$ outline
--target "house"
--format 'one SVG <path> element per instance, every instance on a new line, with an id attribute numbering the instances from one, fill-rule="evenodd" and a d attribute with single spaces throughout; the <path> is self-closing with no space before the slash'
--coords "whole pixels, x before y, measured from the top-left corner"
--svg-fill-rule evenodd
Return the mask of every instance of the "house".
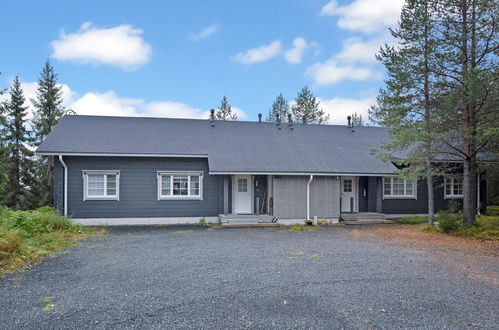
<path id="1" fill-rule="evenodd" d="M 318 125 L 288 122 L 276 123 L 256 122 L 155 118 L 65 115 L 38 148 L 37 154 L 54 157 L 54 205 L 60 212 L 78 220 L 91 219 L 101 223 L 118 223 L 124 219 L 137 223 L 198 222 L 201 217 L 208 222 L 219 222 L 219 215 L 265 215 L 280 222 L 302 221 L 316 217 L 323 219 L 333 219 L 367 212 L 390 215 L 427 213 L 427 187 L 425 181 L 409 182 L 396 176 L 397 168 L 393 163 L 383 161 L 373 152 L 389 139 L 389 129 L 380 127 L 353 127 L 349 125 Z M 449 200 L 462 200 L 462 177 L 456 175 L 445 179 L 441 178 L 435 184 L 435 210 L 446 209 Z M 480 180 L 477 197 L 484 208 L 485 180 Z"/>

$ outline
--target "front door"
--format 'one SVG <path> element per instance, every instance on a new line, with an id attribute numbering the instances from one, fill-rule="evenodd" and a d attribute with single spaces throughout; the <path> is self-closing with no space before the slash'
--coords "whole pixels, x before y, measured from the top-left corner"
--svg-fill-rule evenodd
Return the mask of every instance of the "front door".
<path id="1" fill-rule="evenodd" d="M 249 214 L 253 213 L 252 208 L 252 184 L 251 175 L 235 175 L 233 178 L 233 213 L 238 214 Z"/>
<path id="2" fill-rule="evenodd" d="M 341 177 L 341 212 L 355 212 L 356 206 L 356 177 Z"/>

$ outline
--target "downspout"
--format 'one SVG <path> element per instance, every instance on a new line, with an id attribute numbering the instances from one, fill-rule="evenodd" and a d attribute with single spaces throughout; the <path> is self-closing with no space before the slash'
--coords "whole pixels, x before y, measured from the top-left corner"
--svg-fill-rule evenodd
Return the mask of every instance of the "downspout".
<path id="1" fill-rule="evenodd" d="M 306 213 L 307 222 L 310 221 L 310 185 L 313 179 L 313 175 L 310 175 L 309 182 L 308 180 L 306 194 L 307 194 L 306 199 Z"/>
<path id="2" fill-rule="evenodd" d="M 62 165 L 64 169 L 64 216 L 67 216 L 67 185 L 68 169 L 66 164 L 63 160 L 63 159 L 62 155 L 59 155 L 59 160 Z"/>

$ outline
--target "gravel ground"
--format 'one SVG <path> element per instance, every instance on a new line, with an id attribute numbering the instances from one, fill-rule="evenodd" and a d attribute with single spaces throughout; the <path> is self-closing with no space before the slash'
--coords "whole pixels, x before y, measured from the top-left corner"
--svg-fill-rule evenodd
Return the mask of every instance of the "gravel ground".
<path id="1" fill-rule="evenodd" d="M 352 230 L 364 230 L 360 227 L 326 227 L 312 232 L 291 232 L 285 229 L 269 228 L 237 229 L 211 229 L 195 226 L 113 227 L 104 237 L 86 240 L 83 246 L 72 248 L 70 254 L 60 254 L 25 272 L 8 275 L 0 280 L 0 329 L 59 329 L 66 328 L 107 329 L 204 328 L 208 329 L 237 328 L 269 329 L 274 328 L 453 328 L 498 328 L 499 288 L 492 283 L 464 276 L 451 267 L 431 257 L 431 250 L 404 246 L 374 238 L 352 235 Z"/>

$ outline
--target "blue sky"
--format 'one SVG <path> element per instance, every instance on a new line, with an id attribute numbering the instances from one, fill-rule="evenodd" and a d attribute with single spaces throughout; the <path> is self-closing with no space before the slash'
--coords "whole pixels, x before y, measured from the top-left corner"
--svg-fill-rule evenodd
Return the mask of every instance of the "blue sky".
<path id="1" fill-rule="evenodd" d="M 291 101 L 303 86 L 308 85 L 319 98 L 324 109 L 331 114 L 331 123 L 343 123 L 347 114 L 353 112 L 366 113 L 383 82 L 383 68 L 373 58 L 381 43 L 390 42 L 386 27 L 396 23 L 403 0 L 356 0 L 344 1 L 314 0 L 232 1 L 226 0 L 202 1 L 88 1 L 20 1 L 2 2 L 0 9 L 4 14 L 1 20 L 0 87 L 7 87 L 15 75 L 20 75 L 27 96 L 32 97 L 42 65 L 47 58 L 51 60 L 64 86 L 65 105 L 80 114 L 137 115 L 171 117 L 205 118 L 208 110 L 217 106 L 225 94 L 242 119 L 256 120 L 258 112 L 266 113 L 276 95 L 281 92 Z"/>

